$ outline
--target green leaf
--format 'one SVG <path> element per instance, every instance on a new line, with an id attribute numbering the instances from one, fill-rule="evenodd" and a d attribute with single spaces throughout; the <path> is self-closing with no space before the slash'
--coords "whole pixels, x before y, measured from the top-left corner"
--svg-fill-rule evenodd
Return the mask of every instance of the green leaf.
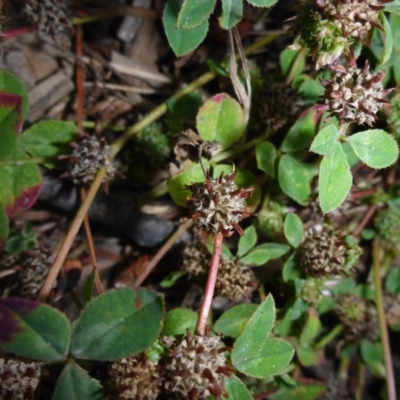
<path id="1" fill-rule="evenodd" d="M 165 288 L 169 288 L 175 285 L 175 284 L 182 276 L 186 275 L 186 272 L 184 271 L 172 271 L 171 273 L 166 276 L 163 280 L 159 282 L 160 287 Z"/>
<path id="2" fill-rule="evenodd" d="M 19 96 L 22 102 L 22 118 L 25 119 L 28 115 L 30 104 L 29 106 L 29 101 L 28 94 L 26 90 L 24 85 L 17 76 L 9 72 L 4 70 L 0 70 L 0 92 L 8 93 Z"/>
<path id="3" fill-rule="evenodd" d="M 79 318 L 74 325 L 74 332 L 71 349 L 72 354 L 79 359 L 106 360 L 116 360 L 133 355 L 149 347 L 155 340 L 160 332 L 164 309 L 162 297 L 158 294 L 145 289 L 135 290 L 129 288 L 107 291 L 87 304 Z"/>
<path id="4" fill-rule="evenodd" d="M 363 339 L 360 346 L 361 354 L 363 359 L 366 364 L 372 371 L 374 373 L 381 377 L 386 377 L 385 370 L 383 354 L 383 351 L 381 343 L 372 343 L 367 340 Z"/>
<path id="5" fill-rule="evenodd" d="M 286 282 L 291 281 L 295 281 L 295 280 L 300 278 L 301 274 L 301 268 L 295 253 L 293 253 L 288 259 L 285 263 L 282 272 L 283 280 Z"/>
<path id="6" fill-rule="evenodd" d="M 322 325 L 318 316 L 318 313 L 314 309 L 310 308 L 308 312 L 307 320 L 305 324 L 302 328 L 302 331 L 299 339 L 301 344 L 311 344 L 318 336 L 321 332 L 322 328 Z"/>
<path id="7" fill-rule="evenodd" d="M 63 370 L 57 381 L 55 390 L 52 397 L 53 400 L 72 400 L 76 399 L 95 400 L 99 400 L 104 399 L 103 389 L 98 381 L 90 377 L 86 371 L 76 364 L 67 364 Z"/>
<path id="8" fill-rule="evenodd" d="M 237 101 L 225 93 L 220 93 L 207 100 L 200 109 L 196 119 L 197 130 L 202 139 L 208 141 L 217 141 L 224 149 L 230 147 L 240 139 L 246 127 L 246 123 L 242 108 Z"/>
<path id="9" fill-rule="evenodd" d="M 186 170 L 174 176 L 169 180 L 167 185 L 170 194 L 175 203 L 182 207 L 186 206 L 187 199 L 191 194 L 190 190 L 185 189 L 185 185 L 189 185 L 198 182 L 204 182 L 205 178 L 202 170 L 200 164 L 191 164 Z M 208 164 L 209 163 L 205 163 L 207 169 Z"/>
<path id="10" fill-rule="evenodd" d="M 239 336 L 243 330 L 244 327 L 257 308 L 257 304 L 242 304 L 233 307 L 227 310 L 216 322 L 213 329 L 216 333 L 222 334 L 226 336 L 235 338 Z"/>
<path id="11" fill-rule="evenodd" d="M 321 349 L 315 349 L 310 346 L 306 344 L 303 344 L 298 346 L 296 350 L 296 354 L 298 357 L 301 364 L 302 365 L 308 367 L 317 366 L 321 364 L 323 360 L 323 350 Z"/>
<path id="12" fill-rule="evenodd" d="M 181 335 L 185 334 L 188 328 L 193 334 L 195 329 L 198 318 L 198 314 L 190 309 L 182 308 L 177 308 L 167 313 L 164 324 L 163 328 L 162 335 L 166 336 L 170 336 Z"/>
<path id="13" fill-rule="evenodd" d="M 316 133 L 318 119 L 315 112 L 309 112 L 306 116 L 302 115 L 299 118 L 290 129 L 283 140 L 281 148 L 283 152 L 304 152 L 308 151 Z"/>
<path id="14" fill-rule="evenodd" d="M 4 351 L 13 353 L 19 356 L 46 361 L 64 360 L 67 355 L 71 339 L 71 328 L 69 322 L 64 314 L 49 306 L 36 301 L 26 299 L 14 298 L 5 298 L 0 300 L 0 319 L 1 323 L 0 336 L 0 351 Z"/>
<path id="15" fill-rule="evenodd" d="M 300 56 L 300 52 L 301 51 L 297 50 L 286 49 L 281 52 L 280 57 L 280 66 L 283 73 L 286 78 L 291 71 L 296 62 L 296 69 L 293 75 L 293 79 L 299 76 L 303 70 L 305 65 L 305 56 Z M 299 57 L 303 57 L 300 59 L 299 61 Z"/>
<path id="16" fill-rule="evenodd" d="M 326 385 L 318 384 L 299 384 L 294 388 L 283 388 L 269 397 L 269 400 L 318 400 L 322 394 L 326 391 Z"/>
<path id="17" fill-rule="evenodd" d="M 357 156 L 367 165 L 372 168 L 385 168 L 393 164 L 397 160 L 399 153 L 398 145 L 394 138 L 384 131 L 379 129 L 372 130 L 369 130 L 354 134 L 348 138 L 348 140 Z"/>
<path id="18" fill-rule="evenodd" d="M 350 169 L 348 165 L 346 157 L 342 148 L 341 144 L 337 142 L 335 146 L 335 149 L 330 155 L 324 156 L 320 166 L 319 185 L 319 195 L 320 205 L 323 212 L 327 213 L 336 209 L 343 203 L 351 188 L 352 182 L 352 177 Z"/>
<path id="19" fill-rule="evenodd" d="M 269 142 L 264 142 L 257 144 L 255 149 L 256 151 L 256 155 L 257 165 L 259 169 L 265 172 L 271 176 L 271 177 L 275 178 L 275 166 L 277 153 L 275 148 L 273 144 Z"/>
<path id="20" fill-rule="evenodd" d="M 296 299 L 291 310 L 290 319 L 292 320 L 296 320 L 298 319 L 305 313 L 309 306 L 303 299 L 299 297 L 299 298 Z"/>
<path id="21" fill-rule="evenodd" d="M 393 50 L 393 37 L 390 24 L 383 12 L 379 12 L 379 22 L 383 29 L 378 31 L 383 37 L 383 44 L 384 42 L 383 51 L 380 60 L 379 64 L 380 66 L 385 64 L 390 58 Z"/>
<path id="22" fill-rule="evenodd" d="M 259 7 L 270 7 L 274 5 L 278 0 L 248 0 L 248 2 L 254 6 Z"/>
<path id="23" fill-rule="evenodd" d="M 280 158 L 278 169 L 278 177 L 280 186 L 283 192 L 298 203 L 304 206 L 308 204 L 308 201 L 311 194 L 311 190 L 310 183 L 311 179 L 308 166 L 294 158 L 293 156 L 286 154 Z"/>
<path id="24" fill-rule="evenodd" d="M 400 268 L 394 268 L 392 269 L 391 269 L 387 276 L 385 280 L 385 291 L 389 293 L 398 294 L 400 294 Z"/>
<path id="25" fill-rule="evenodd" d="M 178 15 L 177 24 L 177 28 L 188 29 L 192 29 L 197 27 L 203 23 L 208 18 L 213 11 L 215 6 L 216 0 L 184 0 L 183 4 Z"/>
<path id="26" fill-rule="evenodd" d="M 228 395 L 227 400 L 253 400 L 253 397 L 248 390 L 244 384 L 239 378 L 234 375 L 230 377 L 224 377 L 224 386 L 226 391 Z"/>
<path id="27" fill-rule="evenodd" d="M 286 238 L 291 245 L 296 248 L 300 245 L 303 237 L 303 225 L 301 220 L 296 214 L 292 213 L 288 213 L 285 218 L 284 225 L 284 233 Z"/>
<path id="28" fill-rule="evenodd" d="M 277 259 L 286 254 L 290 247 L 286 245 L 277 243 L 269 243 L 263 244 L 258 246 L 254 248 L 248 253 L 239 260 L 246 265 L 252 265 L 259 266 L 264 264 L 271 260 Z"/>
<path id="29" fill-rule="evenodd" d="M 396 15 L 400 16 L 400 2 L 397 0 L 396 0 L 389 3 L 385 4 L 384 9 L 383 11 L 385 12 L 392 13 Z"/>
<path id="30" fill-rule="evenodd" d="M 72 153 L 69 145 L 78 135 L 78 130 L 75 123 L 56 120 L 45 120 L 34 125 L 24 132 L 19 141 L 19 145 L 27 152 L 36 157 L 51 159 L 48 161 L 46 160 L 45 166 L 49 168 L 53 168 L 57 165 L 56 160 L 58 156 Z"/>
<path id="31" fill-rule="evenodd" d="M 238 245 L 238 249 L 237 256 L 241 257 L 247 253 L 248 253 L 248 251 L 254 247 L 257 241 L 257 235 L 256 230 L 254 226 L 250 226 L 244 231 L 244 235 L 240 237 Z"/>
<path id="32" fill-rule="evenodd" d="M 316 136 L 311 145 L 310 151 L 312 151 L 315 153 L 323 155 L 327 155 L 333 152 L 335 148 L 335 145 L 339 138 L 340 132 L 338 128 L 334 124 L 330 124 L 321 129 Z"/>
<path id="33" fill-rule="evenodd" d="M 242 19 L 243 15 L 243 0 L 222 0 L 222 14 L 219 20 L 220 26 L 225 29 L 230 29 L 237 25 Z"/>
<path id="34" fill-rule="evenodd" d="M 163 23 L 167 38 L 170 45 L 174 52 L 178 56 L 182 56 L 194 50 L 204 39 L 208 30 L 208 21 L 204 21 L 200 26 L 190 30 L 178 28 L 177 23 L 179 12 L 183 3 L 183 0 L 167 0 L 163 13 Z"/>
<path id="35" fill-rule="evenodd" d="M 281 339 L 276 338 L 268 339 L 273 327 L 275 320 L 275 308 L 272 296 L 268 295 L 266 299 L 262 302 L 246 325 L 243 331 L 235 342 L 231 356 L 232 362 L 235 368 L 247 375 L 262 379 L 279 373 L 288 365 L 293 356 L 294 352 L 292 346 L 287 342 Z"/>

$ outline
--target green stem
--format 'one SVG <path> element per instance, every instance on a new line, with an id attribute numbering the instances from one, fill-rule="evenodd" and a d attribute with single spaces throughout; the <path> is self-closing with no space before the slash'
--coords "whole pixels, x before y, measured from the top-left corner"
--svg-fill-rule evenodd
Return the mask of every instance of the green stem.
<path id="1" fill-rule="evenodd" d="M 343 326 L 341 325 L 336 325 L 334 328 L 317 343 L 316 343 L 315 347 L 316 349 L 320 349 L 325 347 L 337 336 L 342 332 L 343 328 Z"/>
<path id="2" fill-rule="evenodd" d="M 46 161 L 50 161 L 49 159 L 41 158 L 26 158 L 28 159 L 14 160 L 5 160 L 0 162 L 0 166 L 15 165 L 34 164 L 42 164 L 46 162 Z"/>
<path id="3" fill-rule="evenodd" d="M 386 380 L 388 396 L 388 400 L 396 400 L 396 389 L 392 361 L 389 337 L 385 317 L 382 283 L 380 272 L 380 244 L 378 239 L 375 239 L 373 245 L 373 271 L 376 294 L 375 300 L 377 308 L 381 338 L 381 340 L 384 352 L 384 356 L 386 375 Z"/>

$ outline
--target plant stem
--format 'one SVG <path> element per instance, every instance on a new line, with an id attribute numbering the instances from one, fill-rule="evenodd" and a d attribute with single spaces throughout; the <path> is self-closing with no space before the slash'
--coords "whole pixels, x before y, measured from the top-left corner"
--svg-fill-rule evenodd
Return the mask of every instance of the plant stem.
<path id="1" fill-rule="evenodd" d="M 177 240 L 184 232 L 192 226 L 192 220 L 189 220 L 179 226 L 179 227 L 170 237 L 159 250 L 153 258 L 149 262 L 141 272 L 139 276 L 136 279 L 133 285 L 134 288 L 138 288 L 143 282 L 155 267 L 162 258 Z"/>
<path id="2" fill-rule="evenodd" d="M 48 297 L 67 256 L 74 240 L 82 224 L 84 218 L 87 213 L 90 206 L 107 172 L 108 166 L 105 166 L 99 170 L 92 184 L 73 221 L 63 242 L 55 260 L 43 286 L 40 291 L 37 300 L 44 302 Z"/>
<path id="3" fill-rule="evenodd" d="M 217 277 L 222 247 L 224 235 L 219 231 L 214 238 L 214 245 L 208 278 L 204 296 L 196 327 L 196 332 L 200 335 L 204 335 L 211 306 L 215 288 Z"/>
<path id="4" fill-rule="evenodd" d="M 332 329 L 315 345 L 315 349 L 320 349 L 324 348 L 337 336 L 343 331 L 343 326 L 341 325 L 337 325 Z"/>
<path id="5" fill-rule="evenodd" d="M 381 340 L 384 352 L 384 356 L 386 375 L 386 380 L 388 396 L 388 400 L 396 400 L 396 389 L 391 354 L 390 344 L 387 326 L 386 324 L 382 288 L 382 283 L 380 273 L 380 244 L 378 239 L 375 239 L 373 245 L 373 270 L 376 295 L 375 299 L 377 308 L 381 338 Z"/>

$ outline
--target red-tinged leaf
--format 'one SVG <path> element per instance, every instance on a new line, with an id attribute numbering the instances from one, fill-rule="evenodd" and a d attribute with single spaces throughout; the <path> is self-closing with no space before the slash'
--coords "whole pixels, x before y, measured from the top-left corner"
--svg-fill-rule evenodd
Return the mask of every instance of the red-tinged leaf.
<path id="1" fill-rule="evenodd" d="M 0 108 L 8 109 L 16 113 L 16 119 L 13 127 L 14 132 L 21 133 L 22 129 L 23 120 L 22 115 L 22 98 L 18 95 L 12 93 L 8 93 L 0 92 Z"/>
<path id="2" fill-rule="evenodd" d="M 15 200 L 14 205 L 6 207 L 6 211 L 8 216 L 10 217 L 20 212 L 28 209 L 32 207 L 38 198 L 42 188 L 42 184 L 40 184 L 27 189 L 23 189 L 21 193 Z"/>

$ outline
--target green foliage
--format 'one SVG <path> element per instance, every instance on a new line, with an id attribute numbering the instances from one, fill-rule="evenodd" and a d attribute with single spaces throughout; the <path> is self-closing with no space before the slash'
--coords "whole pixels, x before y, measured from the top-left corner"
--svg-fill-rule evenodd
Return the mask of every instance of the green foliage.
<path id="1" fill-rule="evenodd" d="M 0 333 L 0 350 L 13 353 L 19 356 L 46 361 L 58 361 L 66 358 L 71 339 L 71 327 L 66 317 L 59 311 L 47 305 L 38 302 L 25 299 L 11 298 L 0 299 L 0 319 L 2 322 L 2 329 Z"/>
<path id="2" fill-rule="evenodd" d="M 261 266 L 268 262 L 268 261 L 278 259 L 289 251 L 290 247 L 286 245 L 277 243 L 267 243 L 258 246 L 254 248 L 247 254 L 239 260 L 243 263 L 249 265 Z"/>
<path id="3" fill-rule="evenodd" d="M 291 245 L 296 248 L 300 245 L 303 237 L 303 225 L 301 220 L 296 214 L 292 213 L 288 213 L 285 219 L 284 226 L 284 233 L 286 238 Z"/>
<path id="4" fill-rule="evenodd" d="M 52 399 L 55 400 L 70 400 L 75 399 L 98 400 L 104 399 L 103 389 L 98 381 L 90 377 L 86 371 L 79 366 L 73 363 L 67 363 L 57 381 L 56 387 Z"/>
<path id="5" fill-rule="evenodd" d="M 253 397 L 244 384 L 234 375 L 230 377 L 226 377 L 224 381 L 225 385 L 225 391 L 226 389 L 228 395 L 227 400 L 251 400 L 254 398 Z"/>
<path id="6" fill-rule="evenodd" d="M 259 306 L 251 318 L 247 323 L 240 336 L 236 339 L 231 356 L 233 365 L 241 372 L 247 375 L 258 378 L 266 378 L 273 375 L 279 374 L 288 364 L 293 357 L 294 351 L 289 343 L 279 338 L 268 338 L 272 330 L 275 320 L 275 308 L 273 299 L 270 294 Z"/>
<path id="7" fill-rule="evenodd" d="M 184 335 L 188 329 L 193 333 L 195 329 L 197 321 L 198 316 L 194 311 L 184 308 L 177 308 L 167 313 L 164 323 L 163 328 L 162 335 L 167 336 Z"/>
<path id="8" fill-rule="evenodd" d="M 74 356 L 79 359 L 106 360 L 117 360 L 140 352 L 147 348 L 155 341 L 161 330 L 161 326 L 164 310 L 163 302 L 160 295 L 144 289 L 136 290 L 126 288 L 107 292 L 96 298 L 87 304 L 81 315 L 74 325 L 74 330 L 71 351 Z"/>
<path id="9" fill-rule="evenodd" d="M 230 29 L 237 25 L 242 19 L 243 15 L 243 0 L 221 0 L 222 4 L 222 14 L 219 20 L 220 26 L 225 29 Z"/>
<path id="10" fill-rule="evenodd" d="M 276 162 L 277 152 L 273 144 L 269 142 L 263 142 L 256 145 L 256 153 L 257 165 L 259 169 L 265 172 L 271 176 L 271 177 L 275 178 Z"/>
<path id="11" fill-rule="evenodd" d="M 244 235 L 240 238 L 238 245 L 238 249 L 237 256 L 241 257 L 246 254 L 249 250 L 253 248 L 257 242 L 257 234 L 255 229 L 254 226 L 250 226 L 244 231 Z"/>
<path id="12" fill-rule="evenodd" d="M 30 105 L 29 102 L 28 94 L 22 82 L 13 74 L 8 71 L 0 70 L 0 93 L 7 93 L 16 95 L 20 97 L 22 102 L 22 118 L 26 118 L 28 115 Z"/>
<path id="13" fill-rule="evenodd" d="M 203 0 L 197 1 L 189 0 L 185 0 L 182 5 L 182 6 L 178 15 L 177 24 L 176 24 L 178 28 L 187 29 L 192 29 L 197 27 L 203 23 L 207 19 L 208 19 L 214 8 L 217 0 Z"/>

